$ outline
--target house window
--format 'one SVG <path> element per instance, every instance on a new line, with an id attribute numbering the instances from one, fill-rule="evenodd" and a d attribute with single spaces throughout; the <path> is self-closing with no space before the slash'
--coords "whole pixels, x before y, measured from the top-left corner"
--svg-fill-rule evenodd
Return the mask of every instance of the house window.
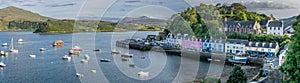
<path id="1" fill-rule="evenodd" d="M 228 45 L 227 48 L 230 48 Z"/>
<path id="2" fill-rule="evenodd" d="M 240 48 L 243 49 L 243 47 Z"/>
<path id="3" fill-rule="evenodd" d="M 272 49 L 268 49 L 269 53 L 271 50 Z"/>
<path id="4" fill-rule="evenodd" d="M 232 47 L 235 49 L 235 46 Z"/>
<path id="5" fill-rule="evenodd" d="M 278 27 L 278 30 L 280 30 L 280 27 Z"/>

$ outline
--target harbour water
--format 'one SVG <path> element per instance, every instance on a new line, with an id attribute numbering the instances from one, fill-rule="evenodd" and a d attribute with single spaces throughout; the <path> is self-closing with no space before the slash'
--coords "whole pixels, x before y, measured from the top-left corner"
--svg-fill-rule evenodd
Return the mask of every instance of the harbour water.
<path id="1" fill-rule="evenodd" d="M 175 78 L 180 76 L 177 72 L 184 72 L 186 76 L 196 74 L 196 78 L 205 78 L 210 69 L 210 63 L 203 61 L 188 59 L 179 56 L 161 53 L 144 51 L 135 50 L 115 47 L 113 41 L 120 39 L 129 37 L 136 38 L 144 38 L 148 35 L 153 34 L 157 35 L 159 32 L 151 31 L 141 32 L 114 32 L 88 33 L 64 34 L 35 34 L 31 32 L 0 32 L 0 43 L 9 43 L 10 45 L 10 40 L 12 37 L 16 40 L 20 38 L 24 39 L 25 42 L 21 44 L 14 41 L 14 48 L 19 50 L 19 53 L 9 53 L 9 57 L 1 57 L 0 61 L 2 61 L 8 66 L 1 69 L 0 72 L 0 82 L 3 83 L 75 83 L 83 82 L 94 83 L 105 82 L 118 83 L 122 82 L 123 83 L 149 82 L 154 83 L 165 83 L 174 82 Z M 62 60 L 63 56 L 68 54 L 68 52 L 72 47 L 72 45 L 76 45 L 72 41 L 76 41 L 76 39 L 83 39 L 86 41 L 94 41 L 94 44 L 86 43 L 87 46 L 81 46 L 86 50 L 90 50 L 80 53 L 83 55 L 77 56 L 72 56 L 72 60 L 68 61 Z M 120 55 L 111 54 L 111 49 L 116 49 L 124 52 L 128 51 L 130 54 L 134 54 L 133 58 L 130 59 L 130 61 L 122 61 Z M 139 78 L 135 70 L 139 70 L 148 71 L 151 75 L 147 78 Z M 53 42 L 61 38 L 64 42 L 64 46 L 60 48 L 51 46 Z M 182 59 L 188 64 L 184 64 L 192 67 L 190 68 L 192 69 L 186 68 L 184 69 L 191 70 L 197 70 L 197 72 L 190 71 L 182 71 L 180 66 L 182 65 Z M 91 59 L 90 63 L 86 64 L 80 63 L 80 61 L 86 54 L 90 55 Z M 85 49 L 85 47 L 100 48 L 102 52 L 93 52 L 92 49 Z M 84 37 L 90 37 L 92 40 L 86 40 L 75 35 L 89 35 Z M 100 62 L 100 58 L 110 59 L 112 62 Z M 83 73 L 84 77 L 80 78 L 76 77 L 77 72 Z M 1 47 L 0 51 L 1 50 L 8 51 L 9 47 Z M 91 68 L 97 70 L 96 74 L 90 72 Z M 35 54 L 37 58 L 30 58 L 29 55 L 31 54 Z M 44 52 L 39 51 L 40 48 L 45 48 L 48 49 Z M 129 67 L 128 64 L 132 64 L 130 63 L 134 63 L 135 67 Z M 225 65 L 219 65 L 223 68 Z M 229 68 L 229 66 L 225 66 L 225 68 Z M 96 45 L 94 46 L 88 46 L 90 45 Z M 143 59 L 140 57 L 146 57 Z M 217 67 L 211 67 L 214 68 L 219 68 Z M 197 67 L 196 69 L 193 67 Z M 223 71 L 222 69 L 219 71 Z"/>

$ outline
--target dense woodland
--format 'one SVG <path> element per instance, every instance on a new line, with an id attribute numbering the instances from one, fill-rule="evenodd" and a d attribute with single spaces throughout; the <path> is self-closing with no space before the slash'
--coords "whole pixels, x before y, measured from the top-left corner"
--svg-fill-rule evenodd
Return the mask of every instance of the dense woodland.
<path id="1" fill-rule="evenodd" d="M 192 7 L 194 8 L 189 8 L 180 13 L 176 14 L 171 17 L 168 22 L 168 26 L 166 29 L 175 34 L 179 33 L 188 34 L 194 35 L 201 38 L 208 37 L 214 38 L 225 37 L 224 34 L 219 32 L 217 28 L 220 28 L 223 21 L 260 21 L 266 19 L 268 19 L 268 16 L 263 14 L 258 14 L 254 12 L 248 12 L 246 7 L 242 5 L 239 3 L 234 3 L 230 5 L 220 5 L 222 4 L 212 5 L 200 4 L 200 6 Z"/>
<path id="2" fill-rule="evenodd" d="M 295 29 L 295 32 L 291 38 L 291 41 L 289 47 L 287 51 L 287 53 L 285 61 L 281 67 L 279 68 L 284 75 L 285 73 L 285 77 L 283 79 L 284 83 L 299 83 L 300 81 L 300 40 L 299 42 L 300 38 L 300 15 L 299 15 L 296 20 L 296 21 L 293 25 L 294 31 Z"/>

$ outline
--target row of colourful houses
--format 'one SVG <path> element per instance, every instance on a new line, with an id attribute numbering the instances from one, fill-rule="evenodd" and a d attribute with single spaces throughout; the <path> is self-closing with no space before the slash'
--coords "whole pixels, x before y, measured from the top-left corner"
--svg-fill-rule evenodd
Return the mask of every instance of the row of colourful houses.
<path id="1" fill-rule="evenodd" d="M 279 49 L 278 43 L 258 42 L 254 42 L 246 40 L 236 39 L 219 39 L 201 38 L 197 38 L 194 36 L 192 36 L 185 34 L 184 35 L 178 34 L 175 35 L 170 33 L 163 42 L 165 42 L 166 45 L 170 47 L 177 48 L 192 50 L 194 50 L 204 52 L 226 53 L 229 54 L 248 54 L 254 56 L 275 56 Z"/>

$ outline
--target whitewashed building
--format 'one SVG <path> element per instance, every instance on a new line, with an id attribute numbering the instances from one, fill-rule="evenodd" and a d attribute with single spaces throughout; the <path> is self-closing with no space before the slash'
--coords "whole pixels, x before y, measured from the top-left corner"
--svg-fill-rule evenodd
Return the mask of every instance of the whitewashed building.
<path id="1" fill-rule="evenodd" d="M 283 22 L 275 21 L 271 21 L 273 22 L 269 22 L 267 25 L 267 34 L 281 35 L 285 34 L 284 33 L 284 26 Z"/>

